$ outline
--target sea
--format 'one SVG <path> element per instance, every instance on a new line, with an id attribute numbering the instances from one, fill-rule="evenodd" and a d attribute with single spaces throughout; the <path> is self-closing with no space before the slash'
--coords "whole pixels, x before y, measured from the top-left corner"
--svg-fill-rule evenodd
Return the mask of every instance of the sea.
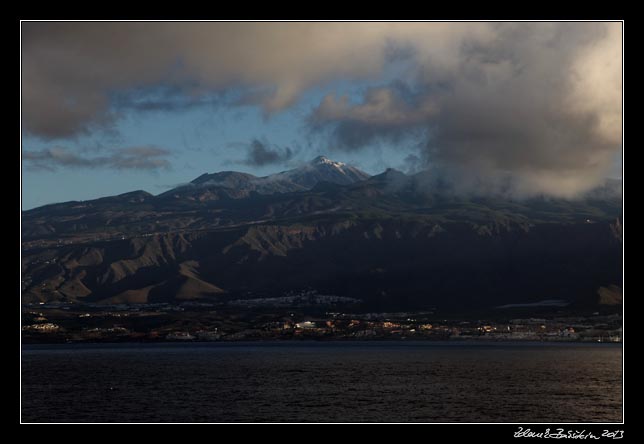
<path id="1" fill-rule="evenodd" d="M 100 344 L 24 345 L 21 354 L 21 422 L 98 423 L 195 423 L 200 422 L 223 423 L 294 423 L 309 422 L 342 423 L 619 423 L 623 417 L 623 364 L 621 344 L 593 343 L 406 342 L 284 342 L 214 343 Z"/>

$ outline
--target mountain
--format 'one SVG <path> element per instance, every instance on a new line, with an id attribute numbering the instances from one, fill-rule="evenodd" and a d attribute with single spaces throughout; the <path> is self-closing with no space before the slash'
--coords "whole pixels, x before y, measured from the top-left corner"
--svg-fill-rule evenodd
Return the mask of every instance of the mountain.
<path id="1" fill-rule="evenodd" d="M 328 182 L 341 185 L 349 185 L 369 178 L 371 176 L 356 168 L 344 163 L 333 161 L 324 156 L 318 156 L 310 162 L 298 168 L 263 178 L 270 182 L 288 182 L 296 184 L 305 189 L 310 189 L 320 182 Z"/>
<path id="2" fill-rule="evenodd" d="M 243 297 L 272 297 L 307 288 L 363 300 L 365 309 L 492 307 L 559 299 L 583 306 L 599 305 L 599 289 L 621 286 L 622 253 L 621 195 L 600 191 L 576 200 L 537 198 L 518 200 L 501 197 L 465 196 L 442 192 L 442 188 L 427 188 L 424 174 L 408 176 L 393 169 L 371 177 L 349 166 L 321 157 L 296 169 L 261 178 L 243 173 L 227 172 L 199 176 L 190 187 L 181 187 L 156 197 L 141 191 L 84 202 L 70 202 L 45 206 L 22 213 L 23 299 L 27 301 L 86 301 L 102 303 L 172 301 L 199 298 L 219 300 Z M 219 198 L 202 198 L 206 192 Z"/>
<path id="3" fill-rule="evenodd" d="M 263 177 L 258 177 L 251 174 L 229 171 L 201 175 L 189 183 L 163 193 L 160 197 L 168 198 L 196 200 L 201 202 L 212 200 L 245 198 L 254 192 L 261 194 L 271 194 L 303 191 L 313 188 L 318 182 L 326 182 L 343 185 L 347 185 L 367 179 L 371 176 L 356 168 L 340 162 L 333 161 L 323 156 L 319 156 L 307 163 L 294 169 Z"/>

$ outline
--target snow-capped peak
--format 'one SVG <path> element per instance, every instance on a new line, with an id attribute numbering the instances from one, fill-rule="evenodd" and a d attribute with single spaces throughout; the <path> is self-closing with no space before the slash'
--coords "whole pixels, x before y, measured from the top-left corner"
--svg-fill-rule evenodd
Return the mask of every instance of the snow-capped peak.
<path id="1" fill-rule="evenodd" d="M 324 156 L 319 156 L 317 157 L 310 162 L 315 165 L 318 164 L 325 164 L 340 168 L 346 165 L 344 163 L 330 160 L 330 159 Z"/>
<path id="2" fill-rule="evenodd" d="M 188 193 L 200 193 L 212 187 L 226 189 L 224 196 L 247 197 L 251 191 L 261 194 L 286 193 L 310 190 L 320 182 L 328 182 L 340 185 L 348 185 L 360 181 L 368 179 L 370 175 L 356 168 L 344 163 L 331 160 L 324 156 L 319 156 L 314 159 L 296 168 L 278 173 L 262 177 L 258 177 L 251 174 L 230 171 L 226 171 L 199 176 L 188 185 L 182 186 L 168 192 L 176 194 L 177 190 Z M 232 196 L 229 190 L 233 190 Z"/>

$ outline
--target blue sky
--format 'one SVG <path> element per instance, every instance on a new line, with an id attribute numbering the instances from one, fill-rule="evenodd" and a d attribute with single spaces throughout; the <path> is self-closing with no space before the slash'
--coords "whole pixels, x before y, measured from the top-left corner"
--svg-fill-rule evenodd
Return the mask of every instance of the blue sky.
<path id="1" fill-rule="evenodd" d="M 158 194 L 180 184 L 188 182 L 206 172 L 229 170 L 242 171 L 262 176 L 292 168 L 321 155 L 354 165 L 371 174 L 377 174 L 389 167 L 405 168 L 405 157 L 414 152 L 414 141 L 405 142 L 391 150 L 379 143 L 355 153 L 334 149 L 327 139 L 311 136 L 302 122 L 325 94 L 329 92 L 344 94 L 362 90 L 366 85 L 336 85 L 306 93 L 294 107 L 266 117 L 259 108 L 252 106 L 225 106 L 213 101 L 202 106 L 172 111 L 130 111 L 110 130 L 54 141 L 45 141 L 29 135 L 23 136 L 23 149 L 36 151 L 58 146 L 91 156 L 111 147 L 152 145 L 171 151 L 169 169 L 142 170 L 89 168 L 79 167 L 57 168 L 52 171 L 30 168 L 29 162 L 23 163 L 23 210 L 51 203 L 72 200 L 85 200 L 142 189 L 153 194 Z M 296 154 L 286 162 L 266 165 L 250 165 L 245 163 L 247 148 L 253 139 L 280 147 L 290 147 Z"/>
<path id="2" fill-rule="evenodd" d="M 434 167 L 458 182 L 494 185 L 510 177 L 521 195 L 546 194 L 568 198 L 599 184 L 606 177 L 619 177 L 621 166 L 621 35 L 621 23 L 182 23 L 28 22 L 22 24 L 22 209 L 63 201 L 84 200 L 141 189 L 156 195 L 207 172 L 234 170 L 264 175 L 292 168 L 321 154 L 376 174 L 391 166 L 408 172 Z M 265 157 L 251 157 L 253 142 L 258 141 Z"/>

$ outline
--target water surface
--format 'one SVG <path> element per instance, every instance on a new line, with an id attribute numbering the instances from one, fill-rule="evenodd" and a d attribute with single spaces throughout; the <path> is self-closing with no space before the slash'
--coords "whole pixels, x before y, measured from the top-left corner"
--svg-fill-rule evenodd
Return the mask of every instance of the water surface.
<path id="1" fill-rule="evenodd" d="M 24 346 L 22 356 L 22 422 L 540 422 L 622 422 L 622 349 L 620 344 L 401 342 L 283 342 L 279 343 L 124 344 L 79 344 Z"/>

